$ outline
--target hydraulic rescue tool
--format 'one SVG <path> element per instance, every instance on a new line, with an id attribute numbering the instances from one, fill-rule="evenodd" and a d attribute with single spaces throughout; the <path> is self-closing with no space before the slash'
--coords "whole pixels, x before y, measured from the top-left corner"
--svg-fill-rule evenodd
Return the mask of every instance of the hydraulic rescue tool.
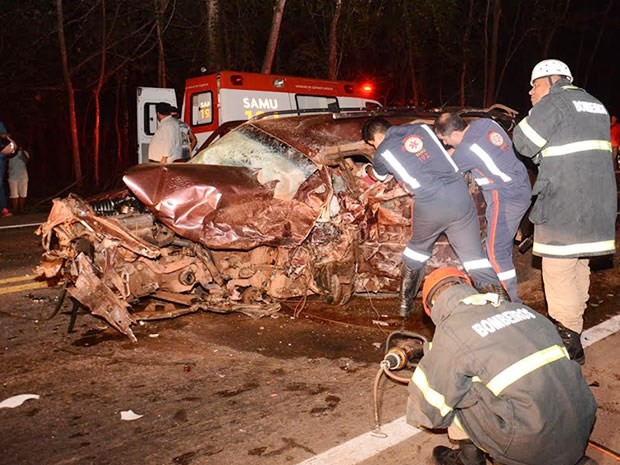
<path id="1" fill-rule="evenodd" d="M 384 374 L 389 378 L 403 384 L 408 384 L 411 376 L 407 377 L 396 375 L 393 371 L 405 369 L 412 372 L 423 355 L 425 345 L 428 344 L 428 340 L 423 336 L 415 332 L 403 330 L 398 330 L 389 334 L 385 344 L 385 354 L 374 382 L 374 410 L 375 426 L 374 431 L 379 433 L 381 424 L 380 422 L 378 400 L 378 386 L 381 379 Z"/>

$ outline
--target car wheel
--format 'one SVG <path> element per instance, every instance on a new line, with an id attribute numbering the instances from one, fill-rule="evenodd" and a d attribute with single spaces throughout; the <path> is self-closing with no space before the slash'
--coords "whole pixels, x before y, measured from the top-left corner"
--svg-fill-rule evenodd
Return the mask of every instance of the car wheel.
<path id="1" fill-rule="evenodd" d="M 352 283 L 342 283 L 338 275 L 334 274 L 330 277 L 330 293 L 325 296 L 325 300 L 329 303 L 333 305 L 343 305 L 347 303 L 351 298 L 353 294 L 354 289 Z"/>

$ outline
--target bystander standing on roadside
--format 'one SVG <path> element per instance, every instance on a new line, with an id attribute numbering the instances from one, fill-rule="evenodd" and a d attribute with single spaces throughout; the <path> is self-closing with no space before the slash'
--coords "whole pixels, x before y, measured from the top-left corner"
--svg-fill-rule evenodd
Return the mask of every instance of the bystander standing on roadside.
<path id="1" fill-rule="evenodd" d="M 15 143 L 11 138 L 3 122 L 0 121 L 0 217 L 12 216 L 7 206 L 6 186 L 5 182 L 6 172 L 9 157 L 13 155 L 17 147 Z"/>
<path id="2" fill-rule="evenodd" d="M 590 273 L 588 257 L 613 254 L 615 250 L 615 227 L 617 207 L 617 190 L 611 154 L 609 115 L 603 104 L 584 90 L 572 84 L 573 77 L 568 66 L 559 60 L 552 59 L 540 61 L 533 69 L 530 82 L 531 110 L 513 131 L 514 146 L 520 154 L 533 159 L 540 169 L 532 192 L 537 198 L 529 216 L 534 226 L 533 254 L 542 257 L 542 271 L 548 314 L 553 319 L 572 359 L 584 364 L 585 357 L 580 338 L 583 327 L 583 316 L 589 297 Z"/>
<path id="3" fill-rule="evenodd" d="M 21 146 L 18 146 L 17 150 L 13 156 L 9 159 L 8 168 L 8 180 L 10 196 L 11 206 L 13 213 L 19 213 L 23 212 L 28 190 L 28 184 L 29 180 L 28 175 L 27 164 L 30 159 L 30 153 Z"/>

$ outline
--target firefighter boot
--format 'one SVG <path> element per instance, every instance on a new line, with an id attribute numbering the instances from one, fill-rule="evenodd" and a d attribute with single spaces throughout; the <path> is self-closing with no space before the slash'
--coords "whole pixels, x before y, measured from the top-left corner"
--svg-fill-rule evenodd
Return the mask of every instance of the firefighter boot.
<path id="1" fill-rule="evenodd" d="M 580 334 L 567 328 L 557 321 L 554 321 L 557 330 L 568 352 L 570 359 L 575 361 L 581 365 L 585 364 L 585 354 L 580 339 Z"/>
<path id="2" fill-rule="evenodd" d="M 432 455 L 433 463 L 436 465 L 485 465 L 486 463 L 485 453 L 480 449 L 470 440 L 463 440 L 458 441 L 459 449 L 453 449 L 443 446 L 438 446 L 433 449 Z"/>
<path id="3" fill-rule="evenodd" d="M 500 300 L 509 302 L 511 301 L 510 297 L 502 285 L 487 285 L 480 288 L 479 291 L 481 294 L 490 293 L 494 293 L 499 296 Z"/>
<path id="4" fill-rule="evenodd" d="M 419 289 L 423 276 L 423 270 L 414 270 L 403 264 L 400 294 L 400 317 L 405 318 L 411 314 L 414 306 L 413 301 Z"/>

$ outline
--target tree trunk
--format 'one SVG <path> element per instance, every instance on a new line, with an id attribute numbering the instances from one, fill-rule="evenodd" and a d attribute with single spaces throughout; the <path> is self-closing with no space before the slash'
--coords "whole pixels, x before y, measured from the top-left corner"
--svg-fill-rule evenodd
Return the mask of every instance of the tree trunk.
<path id="1" fill-rule="evenodd" d="M 280 28 L 286 0 L 276 0 L 276 4 L 274 8 L 274 12 L 271 31 L 261 72 L 264 74 L 271 74 L 274 59 L 278 41 Z"/>
<path id="2" fill-rule="evenodd" d="M 486 3 L 484 25 L 484 34 L 483 43 L 484 57 L 483 55 L 484 63 L 484 79 L 482 93 L 482 101 L 483 108 L 486 104 L 486 99 L 488 83 L 489 66 L 488 53 L 489 46 L 488 43 L 488 27 L 489 13 L 491 0 L 487 0 Z"/>
<path id="3" fill-rule="evenodd" d="M 490 61 L 488 65 L 489 71 L 484 105 L 487 107 L 495 103 L 495 94 L 498 56 L 500 19 L 502 13 L 500 0 L 494 0 L 493 9 L 493 28 L 491 40 L 491 46 Z"/>
<path id="4" fill-rule="evenodd" d="M 415 66 L 415 61 L 413 57 L 413 47 L 410 45 L 408 53 L 408 63 L 409 71 L 411 79 L 412 99 L 412 104 L 418 108 L 420 101 L 420 95 L 419 82 L 417 76 L 417 72 Z"/>
<path id="5" fill-rule="evenodd" d="M 93 93 L 95 102 L 95 119 L 93 131 L 93 157 L 94 179 L 94 185 L 98 187 L 100 184 L 99 157 L 100 153 L 100 96 L 101 89 L 98 83 Z"/>
<path id="6" fill-rule="evenodd" d="M 75 97 L 73 85 L 71 79 L 68 61 L 64 30 L 64 21 L 62 0 L 56 0 L 57 20 L 58 34 L 63 73 L 68 99 L 69 107 L 70 129 L 72 145 L 73 165 L 75 178 L 77 182 L 77 186 L 82 187 L 82 175 L 79 145 L 79 140 L 77 124 Z"/>
<path id="7" fill-rule="evenodd" d="M 551 29 L 549 31 L 546 37 L 542 57 L 544 58 L 548 58 L 550 54 L 550 50 L 553 39 L 559 27 L 563 25 L 570 5 L 570 0 L 566 0 L 562 14 L 558 18 L 554 18 Z"/>
<path id="8" fill-rule="evenodd" d="M 417 107 L 420 103 L 420 87 L 415 64 L 415 59 L 413 54 L 415 43 L 414 39 L 411 33 L 410 28 L 407 28 L 409 37 L 409 39 L 407 42 L 407 62 L 411 81 L 412 99 L 412 104 Z"/>
<path id="9" fill-rule="evenodd" d="M 513 22 L 513 26 L 510 39 L 506 48 L 507 50 L 503 65 L 497 81 L 495 96 L 494 100 L 497 101 L 502 82 L 508 66 L 514 54 L 520 46 L 524 39 L 528 36 L 531 29 L 529 28 L 519 34 L 520 38 L 516 45 L 513 46 L 518 31 L 517 31 L 523 0 L 518 0 L 517 8 Z"/>
<path id="10" fill-rule="evenodd" d="M 128 70 L 124 69 L 119 80 L 120 94 L 120 100 L 123 104 L 119 106 L 120 116 L 120 120 L 119 124 L 120 128 L 120 136 L 122 141 L 130 141 L 130 123 L 129 106 L 128 102 L 136 100 L 128 99 Z M 125 144 L 122 148 L 121 155 L 123 164 L 121 164 L 121 168 L 123 171 L 129 166 L 133 165 L 129 157 L 131 154 L 137 162 L 137 153 L 133 148 L 130 152 L 130 144 Z M 135 148 L 138 144 L 131 146 Z M 135 97 L 135 89 L 134 93 L 133 97 Z"/>
<path id="11" fill-rule="evenodd" d="M 163 23 L 162 18 L 167 6 L 167 0 L 153 0 L 156 26 L 156 33 L 158 48 L 158 87 L 166 87 L 167 79 L 166 73 L 165 52 L 163 37 Z"/>
<path id="12" fill-rule="evenodd" d="M 462 63 L 460 79 L 460 106 L 463 107 L 465 106 L 466 93 L 466 86 L 467 66 L 468 58 L 467 53 L 473 22 L 474 0 L 470 0 L 469 5 L 469 10 L 466 28 L 463 39 L 463 44 Z"/>
<path id="13" fill-rule="evenodd" d="M 581 76 L 581 67 L 580 63 L 582 63 L 583 59 L 585 45 L 585 41 L 587 33 L 585 30 L 581 32 L 580 37 L 578 50 L 576 55 L 575 64 L 571 69 L 574 76 Z"/>
<path id="14" fill-rule="evenodd" d="M 591 68 L 597 51 L 600 44 L 601 39 L 606 28 L 607 20 L 610 11 L 614 0 L 610 0 L 603 15 L 598 33 L 596 42 L 590 54 L 587 67 L 585 76 L 582 82 L 582 86 L 585 87 L 587 86 Z"/>
<path id="15" fill-rule="evenodd" d="M 222 37 L 224 53 L 223 63 L 225 64 L 225 69 L 232 69 L 234 61 L 233 58 L 233 51 L 232 53 L 230 34 L 228 29 L 224 23 L 222 26 Z"/>
<path id="16" fill-rule="evenodd" d="M 121 132 L 120 119 L 120 109 L 121 103 L 120 94 L 121 80 L 120 78 L 116 80 L 115 96 L 114 115 L 114 125 L 116 141 L 116 157 L 115 161 L 114 172 L 120 171 L 122 164 L 122 150 L 123 146 L 122 141 L 123 141 Z"/>
<path id="17" fill-rule="evenodd" d="M 335 0 L 335 10 L 334 15 L 330 24 L 329 44 L 328 67 L 328 79 L 337 80 L 338 70 L 338 24 L 342 9 L 342 0 Z"/>
<path id="18" fill-rule="evenodd" d="M 416 47 L 415 27 L 412 18 L 412 13 L 408 10 L 412 7 L 408 1 L 401 2 L 401 13 L 404 20 L 403 25 L 404 35 L 401 42 L 406 54 L 406 65 L 408 72 L 404 75 L 402 84 L 396 84 L 403 89 L 401 100 L 403 105 L 409 105 L 406 89 L 411 82 L 411 103 L 417 107 L 420 103 L 420 85 L 417 72 L 416 62 L 414 54 Z"/>
<path id="19" fill-rule="evenodd" d="M 105 0 L 102 0 L 101 4 L 102 8 L 102 20 L 101 25 L 102 29 L 101 36 L 101 52 L 99 76 L 94 92 L 95 108 L 95 120 L 93 132 L 93 152 L 94 174 L 94 182 L 95 186 L 100 186 L 100 172 L 99 168 L 100 148 L 100 118 L 101 108 L 100 97 L 105 79 L 106 57 L 107 53 L 106 26 L 106 9 Z"/>
<path id="20" fill-rule="evenodd" d="M 210 72 L 220 71 L 222 62 L 222 53 L 220 45 L 221 42 L 219 36 L 219 9 L 218 0 L 206 0 L 207 22 L 207 29 L 206 34 L 208 58 L 207 56 L 208 70 Z"/>

